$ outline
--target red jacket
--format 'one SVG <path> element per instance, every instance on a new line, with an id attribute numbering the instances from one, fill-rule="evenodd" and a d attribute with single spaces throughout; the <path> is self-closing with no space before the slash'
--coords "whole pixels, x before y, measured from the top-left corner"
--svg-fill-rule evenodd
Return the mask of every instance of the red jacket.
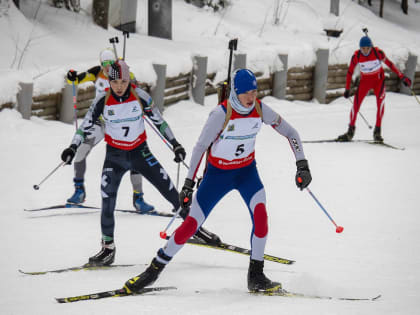
<path id="1" fill-rule="evenodd" d="M 351 82 L 353 73 L 355 68 L 359 63 L 361 77 L 361 81 L 366 79 L 371 80 L 380 80 L 384 78 L 384 71 L 382 65 L 383 61 L 392 71 L 398 75 L 400 79 L 404 76 L 395 65 L 387 58 L 382 50 L 377 47 L 372 47 L 372 48 L 368 56 L 363 55 L 360 50 L 355 51 L 352 57 L 347 74 L 346 83 L 346 89 L 350 89 Z"/>

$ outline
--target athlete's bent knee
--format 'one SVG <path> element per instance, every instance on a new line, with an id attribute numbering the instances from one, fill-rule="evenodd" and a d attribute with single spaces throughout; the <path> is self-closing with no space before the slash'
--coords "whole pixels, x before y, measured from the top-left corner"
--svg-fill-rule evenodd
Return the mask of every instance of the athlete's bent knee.
<path id="1" fill-rule="evenodd" d="M 190 216 L 188 216 L 178 229 L 175 232 L 174 240 L 176 244 L 181 245 L 181 244 L 185 244 L 188 239 L 195 234 L 198 225 L 196 219 Z"/>
<path id="2" fill-rule="evenodd" d="M 262 238 L 266 236 L 268 232 L 268 219 L 266 209 L 264 203 L 260 203 L 255 206 L 254 215 L 254 233 L 257 237 Z"/>

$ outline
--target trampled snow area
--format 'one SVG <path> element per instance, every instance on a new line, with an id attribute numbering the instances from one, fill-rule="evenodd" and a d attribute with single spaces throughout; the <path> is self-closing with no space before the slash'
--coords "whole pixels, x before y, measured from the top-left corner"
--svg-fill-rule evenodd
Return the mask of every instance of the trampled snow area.
<path id="1" fill-rule="evenodd" d="M 386 142 L 406 148 L 402 151 L 361 143 L 304 144 L 304 148 L 314 178 L 310 188 L 339 225 L 345 226 L 342 234 L 335 234 L 335 228 L 307 192 L 298 190 L 294 184 L 295 162 L 287 141 L 266 125 L 258 136 L 256 154 L 260 174 L 266 189 L 270 231 L 265 253 L 296 260 L 292 267 L 266 261 L 265 273 L 291 291 L 339 297 L 372 297 L 382 293 L 382 298 L 374 302 L 357 302 L 250 296 L 246 289 L 247 256 L 186 245 L 165 270 L 155 285 L 176 286 L 177 290 L 147 295 L 59 305 L 53 297 L 63 297 L 119 288 L 128 279 L 144 270 L 163 243 L 158 234 L 168 223 L 168 218 L 116 213 L 116 264 L 138 264 L 137 266 L 103 271 L 83 271 L 35 276 L 23 276 L 17 270 L 38 271 L 82 265 L 100 248 L 100 210 L 69 209 L 30 213 L 22 210 L 63 203 L 73 192 L 71 166 L 62 167 L 35 191 L 32 186 L 38 183 L 60 163 L 60 153 L 69 144 L 75 126 L 36 118 L 24 121 L 14 109 L 0 111 L 0 314 L 325 314 L 417 314 L 420 306 L 420 250 L 418 240 L 420 169 L 420 106 L 412 96 L 387 93 L 383 133 Z M 275 66 L 274 57 L 280 52 L 289 51 L 289 66 L 312 64 L 316 47 L 331 47 L 333 62 L 347 62 L 358 44 L 362 27 L 367 26 L 373 39 L 398 66 L 402 67 L 408 52 L 420 55 L 419 19 L 412 18 L 420 13 L 419 5 L 410 0 L 409 19 L 393 8 L 398 8 L 398 1 L 387 1 L 384 21 L 354 1 L 341 1 L 342 16 L 335 22 L 328 13 L 329 0 L 281 1 L 280 26 L 274 26 L 272 11 L 276 1 L 233 1 L 233 6 L 223 15 L 200 11 L 180 0 L 174 0 L 174 41 L 169 41 L 145 36 L 144 0 L 138 4 L 138 33 L 129 39 L 127 59 L 137 77 L 150 82 L 154 81 L 153 62 L 168 63 L 168 75 L 191 69 L 191 55 L 197 52 L 209 56 L 209 71 L 218 70 L 221 78 L 226 74 L 228 40 L 239 35 L 239 50 L 248 54 L 249 66 L 255 70 Z M 79 14 L 49 7 L 43 0 L 36 20 L 26 19 L 12 4 L 7 15 L 0 16 L 0 103 L 14 100 L 18 81 L 34 81 L 36 94 L 62 89 L 64 73 L 70 68 L 81 70 L 97 64 L 98 53 L 118 31 L 112 29 L 105 31 L 93 25 L 89 13 L 90 0 L 81 2 L 85 11 Z M 268 97 L 263 100 L 279 113 L 298 130 L 303 140 L 334 138 L 347 129 L 350 102 L 342 98 L 328 105 L 311 102 L 287 102 Z M 219 203 L 204 225 L 227 242 L 249 248 L 250 218 L 239 195 L 234 191 Z M 164 115 L 178 139 L 190 154 L 210 110 L 217 104 L 215 95 L 207 97 L 205 107 L 186 100 L 168 108 Z M 86 177 L 87 205 L 100 206 L 100 177 L 106 146 L 101 142 L 89 156 Z M 151 149 L 175 182 L 177 170 L 170 151 L 151 130 L 147 129 Z M 131 209 L 132 190 L 129 176 L 125 176 L 119 190 L 117 208 Z M 144 182 L 146 200 L 162 211 L 170 211 L 171 207 L 150 184 Z M 324 23 L 341 23 L 345 30 L 343 38 L 327 40 L 323 32 Z M 362 106 L 362 114 L 374 125 L 376 111 L 376 99 L 370 95 Z M 355 139 L 372 139 L 372 132 L 359 117 Z M 24 56 L 19 52 L 32 37 Z M 181 184 L 187 170 L 181 167 Z M 28 6 L 39 1 L 20 1 Z"/>
<path id="2" fill-rule="evenodd" d="M 6 314 L 284 314 L 418 314 L 420 293 L 420 254 L 418 241 L 420 166 L 420 145 L 419 132 L 420 106 L 413 97 L 388 93 L 383 132 L 386 141 L 407 148 L 402 151 L 361 143 L 306 144 L 304 148 L 314 178 L 310 188 L 338 224 L 344 226 L 343 234 L 335 234 L 335 228 L 306 191 L 300 192 L 294 185 L 295 163 L 288 141 L 265 125 L 257 139 L 256 157 L 260 174 L 266 188 L 270 231 L 265 253 L 296 260 L 292 267 L 266 261 L 266 274 L 271 278 L 282 282 L 285 288 L 305 293 L 349 297 L 372 297 L 381 293 L 383 298 L 374 302 L 348 302 L 249 296 L 246 289 L 247 257 L 239 255 L 186 245 L 162 274 L 156 285 L 176 285 L 179 290 L 138 297 L 132 297 L 59 305 L 54 298 L 118 288 L 129 278 L 143 271 L 163 243 L 158 234 L 168 223 L 168 218 L 116 213 L 116 264 L 139 264 L 138 266 L 104 271 L 83 271 L 35 276 L 20 275 L 18 269 L 37 271 L 81 265 L 100 248 L 100 211 L 70 209 L 30 213 L 22 210 L 62 203 L 72 192 L 72 167 L 66 166 L 60 169 L 36 191 L 31 188 L 60 163 L 61 150 L 69 143 L 74 126 L 38 119 L 22 120 L 14 110 L 3 110 L 0 114 L 0 142 L 2 146 L 0 224 L 1 254 L 0 312 Z M 281 101 L 268 97 L 264 100 L 298 130 L 303 140 L 331 138 L 344 131 L 347 123 L 349 104 L 342 98 L 330 106 Z M 250 218 L 238 193 L 234 192 L 223 198 L 204 225 L 229 243 L 249 248 Z M 181 142 L 190 153 L 208 113 L 217 100 L 209 96 L 204 107 L 185 101 L 167 109 L 165 117 Z M 100 205 L 100 174 L 104 158 L 105 145 L 101 142 L 89 156 L 86 178 L 87 205 Z M 177 168 L 168 149 L 154 133 L 148 129 L 149 145 L 175 182 Z M 146 199 L 160 210 L 170 211 L 171 207 L 150 184 L 144 183 Z M 125 176 L 119 191 L 117 207 L 131 209 L 131 186 L 129 176 Z M 364 115 L 372 124 L 376 113 L 375 97 L 368 97 L 362 109 Z M 359 118 L 356 139 L 371 139 L 371 132 Z M 187 171 L 181 168 L 181 179 Z"/>

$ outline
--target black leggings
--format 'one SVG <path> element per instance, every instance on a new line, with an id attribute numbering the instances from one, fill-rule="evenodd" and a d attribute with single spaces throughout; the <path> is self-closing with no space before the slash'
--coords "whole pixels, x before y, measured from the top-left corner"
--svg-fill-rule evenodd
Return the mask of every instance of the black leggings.
<path id="1" fill-rule="evenodd" d="M 129 170 L 138 172 L 160 191 L 163 197 L 171 203 L 176 211 L 179 207 L 178 192 L 167 173 L 150 151 L 146 142 L 145 142 L 131 151 L 127 151 L 112 147 L 107 145 L 106 155 L 102 173 L 101 185 L 102 201 L 101 228 L 103 236 L 112 237 L 113 239 L 115 224 L 114 212 L 118 188 L 124 174 Z"/>

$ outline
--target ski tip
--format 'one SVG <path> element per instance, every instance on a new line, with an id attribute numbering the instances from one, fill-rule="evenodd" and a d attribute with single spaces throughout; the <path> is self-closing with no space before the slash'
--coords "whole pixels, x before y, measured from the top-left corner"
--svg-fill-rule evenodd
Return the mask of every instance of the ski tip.
<path id="1" fill-rule="evenodd" d="M 18 269 L 19 272 L 24 275 L 42 275 L 47 273 L 43 271 L 37 272 L 28 272 L 21 269 Z"/>

